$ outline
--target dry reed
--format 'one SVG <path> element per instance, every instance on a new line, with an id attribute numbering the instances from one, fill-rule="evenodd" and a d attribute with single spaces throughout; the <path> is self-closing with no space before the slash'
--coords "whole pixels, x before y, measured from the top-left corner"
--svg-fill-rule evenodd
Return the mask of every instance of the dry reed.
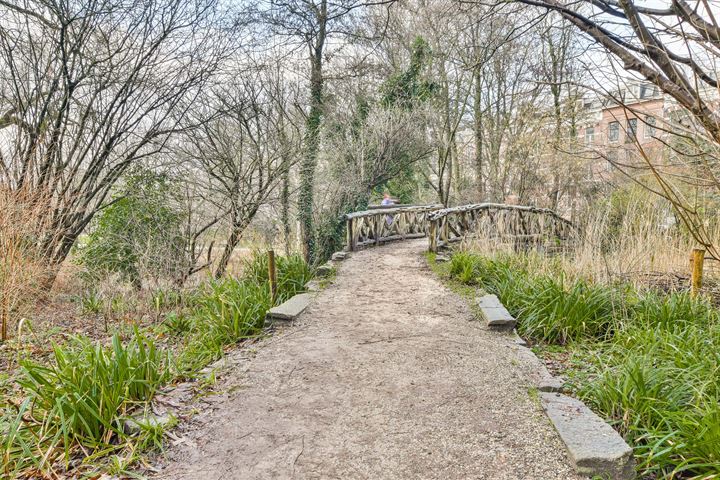
<path id="1" fill-rule="evenodd" d="M 47 220 L 48 202 L 47 197 L 16 190 L 0 189 L 0 341 L 8 340 L 10 324 L 25 316 L 43 291 L 43 286 L 50 272 L 47 263 L 43 260 L 40 248 L 41 239 L 48 235 Z"/>
<path id="2" fill-rule="evenodd" d="M 690 268 L 689 262 L 691 250 L 697 246 L 697 242 L 685 230 L 682 225 L 676 223 L 669 205 L 645 192 L 633 190 L 621 205 L 609 201 L 596 204 L 593 210 L 586 215 L 572 244 L 565 247 L 562 255 L 551 254 L 545 255 L 555 260 L 546 267 L 558 271 L 557 261 L 561 263 L 562 271 L 572 277 L 590 279 L 597 282 L 606 283 L 620 280 L 630 282 L 639 287 L 654 286 L 669 290 L 674 290 L 687 287 Z M 465 241 L 465 249 L 485 254 L 510 253 L 514 251 L 513 240 L 500 241 L 496 238 L 480 237 L 476 235 Z M 720 265 L 713 261 L 707 261 L 705 275 L 710 286 L 720 278 Z M 716 239 L 720 239 L 720 231 L 716 228 L 710 234 Z"/>

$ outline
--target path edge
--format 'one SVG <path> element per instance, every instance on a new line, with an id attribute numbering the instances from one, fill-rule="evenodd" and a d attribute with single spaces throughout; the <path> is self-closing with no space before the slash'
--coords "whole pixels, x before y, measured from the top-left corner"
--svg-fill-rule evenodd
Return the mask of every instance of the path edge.
<path id="1" fill-rule="evenodd" d="M 577 473 L 591 477 L 613 480 L 631 480 L 635 478 L 633 450 L 610 424 L 596 414 L 582 401 L 564 394 L 564 382 L 562 378 L 553 376 L 544 363 L 527 345 L 524 339 L 519 336 L 516 330 L 512 329 L 513 342 L 516 346 L 517 353 L 536 367 L 540 377 L 535 386 L 541 392 L 539 396 L 543 410 L 553 425 L 567 451 L 569 460 Z M 496 315 L 499 308 L 506 312 L 504 305 L 493 295 L 477 298 L 476 302 L 490 329 L 498 331 L 503 329 L 494 328 L 490 320 Z M 505 318 L 506 324 L 516 325 L 514 317 L 511 322 Z"/>

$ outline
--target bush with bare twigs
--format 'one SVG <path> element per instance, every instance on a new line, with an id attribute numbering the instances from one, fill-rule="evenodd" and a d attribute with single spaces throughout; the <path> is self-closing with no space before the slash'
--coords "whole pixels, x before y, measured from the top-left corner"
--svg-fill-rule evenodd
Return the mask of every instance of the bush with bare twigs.
<path id="1" fill-rule="evenodd" d="M 49 277 L 50 270 L 39 249 L 37 240 L 47 235 L 47 198 L 36 193 L 30 194 L 22 190 L 18 191 L 0 189 L 0 338 L 3 342 L 9 338 L 9 325 L 26 314 Z"/>

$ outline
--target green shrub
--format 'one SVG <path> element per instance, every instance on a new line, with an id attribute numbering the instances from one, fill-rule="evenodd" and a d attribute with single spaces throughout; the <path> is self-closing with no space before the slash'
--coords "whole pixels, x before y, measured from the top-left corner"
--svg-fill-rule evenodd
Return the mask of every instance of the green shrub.
<path id="1" fill-rule="evenodd" d="M 127 177 L 124 189 L 116 193 L 112 203 L 95 216 L 88 237 L 77 248 L 77 261 L 86 268 L 91 281 L 115 273 L 140 289 L 144 277 L 178 279 L 185 267 L 184 259 L 183 214 L 174 208 L 172 184 L 166 176 L 146 170 L 137 170 Z"/>

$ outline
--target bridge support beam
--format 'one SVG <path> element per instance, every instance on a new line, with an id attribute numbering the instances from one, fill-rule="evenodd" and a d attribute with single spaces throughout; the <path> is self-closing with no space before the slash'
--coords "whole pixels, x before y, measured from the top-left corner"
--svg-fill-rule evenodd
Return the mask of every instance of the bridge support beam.
<path id="1" fill-rule="evenodd" d="M 354 247 L 353 242 L 354 238 L 353 229 L 353 219 L 349 217 L 346 221 L 346 247 L 350 252 L 354 251 Z"/>

